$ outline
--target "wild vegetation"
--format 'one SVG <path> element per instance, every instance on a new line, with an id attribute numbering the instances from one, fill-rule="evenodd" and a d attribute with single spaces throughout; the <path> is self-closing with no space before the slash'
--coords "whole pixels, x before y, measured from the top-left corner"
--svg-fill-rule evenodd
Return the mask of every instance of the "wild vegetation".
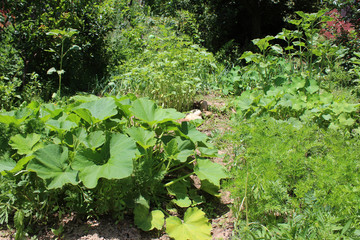
<path id="1" fill-rule="evenodd" d="M 211 239 L 211 219 L 214 215 L 220 192 L 229 191 L 233 200 L 230 206 L 234 216 L 232 239 L 360 239 L 360 170 L 359 147 L 360 127 L 359 104 L 360 88 L 359 16 L 352 1 L 246 1 L 131 1 L 117 0 L 95 1 L 18 1 L 0 1 L 0 173 L 0 223 L 2 227 L 16 229 L 15 239 L 36 238 L 37 228 L 47 225 L 60 240 L 63 233 L 62 217 L 75 213 L 79 219 L 111 217 L 115 223 L 130 215 L 133 222 L 140 230 L 166 234 L 174 239 Z M 228 104 L 221 109 L 211 108 L 217 115 L 226 114 L 231 131 L 222 130 L 214 124 L 209 135 L 197 130 L 207 128 L 207 121 L 184 121 L 185 113 L 191 110 L 200 95 L 218 94 Z M 230 154 L 223 157 L 217 152 L 225 147 Z M 226 168 L 212 160 L 221 157 Z M 250 23 L 241 20 L 251 17 Z"/>

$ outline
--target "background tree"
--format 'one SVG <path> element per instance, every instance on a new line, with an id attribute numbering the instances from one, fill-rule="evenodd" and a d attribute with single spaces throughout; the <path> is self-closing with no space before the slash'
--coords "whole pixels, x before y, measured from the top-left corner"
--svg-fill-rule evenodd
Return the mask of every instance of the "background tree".
<path id="1" fill-rule="evenodd" d="M 305 0 L 239 0 L 209 0 L 205 1 L 191 0 L 174 0 L 170 1 L 150 0 L 146 2 L 156 14 L 175 15 L 180 10 L 187 10 L 194 14 L 199 24 L 199 30 L 205 46 L 212 52 L 217 52 L 223 48 L 238 46 L 241 48 L 246 48 L 252 39 L 272 34 L 278 33 L 286 24 L 285 20 L 294 15 L 295 11 L 313 12 L 317 10 L 321 5 L 319 1 Z"/>
<path id="2" fill-rule="evenodd" d="M 107 20 L 102 18 L 100 4 L 101 0 L 89 1 L 82 0 L 76 1 L 67 1 L 63 0 L 49 1 L 6 0 L 2 2 L 2 6 L 6 11 L 7 17 L 11 23 L 12 27 L 5 30 L 11 35 L 11 43 L 18 52 L 24 64 L 23 72 L 21 79 L 23 88 L 29 82 L 31 73 L 36 72 L 41 82 L 45 83 L 50 80 L 56 84 L 56 76 L 50 76 L 46 74 L 48 69 L 59 64 L 59 56 L 54 55 L 49 49 L 56 49 L 58 46 L 58 41 L 52 36 L 46 34 L 53 29 L 65 30 L 70 28 L 79 30 L 79 34 L 74 38 L 64 43 L 68 46 L 76 44 L 81 47 L 81 51 L 74 51 L 68 54 L 64 62 L 63 68 L 65 72 L 63 76 L 63 83 L 70 91 L 77 90 L 83 91 L 89 89 L 89 86 L 98 79 L 102 79 L 106 73 L 105 36 L 109 29 L 107 24 Z"/>

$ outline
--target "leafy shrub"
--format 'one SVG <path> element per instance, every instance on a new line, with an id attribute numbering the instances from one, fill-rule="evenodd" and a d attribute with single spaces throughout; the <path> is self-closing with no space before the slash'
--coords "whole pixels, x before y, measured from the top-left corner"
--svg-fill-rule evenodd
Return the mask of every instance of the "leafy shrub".
<path id="1" fill-rule="evenodd" d="M 187 110 L 192 106 L 197 92 L 208 89 L 215 81 L 215 75 L 217 71 L 217 67 L 216 62 L 212 54 L 199 46 L 194 44 L 184 35 L 180 35 L 169 25 L 166 18 L 148 18 L 146 24 L 140 24 L 136 27 L 123 30 L 121 34 L 124 37 L 117 43 L 122 46 L 119 52 L 121 52 L 126 61 L 112 69 L 112 78 L 110 83 L 107 87 L 107 92 L 120 93 L 132 92 L 141 96 L 146 96 L 157 101 L 157 103 L 165 107 L 173 107 L 180 111 Z"/>
<path id="2" fill-rule="evenodd" d="M 265 239 L 333 239 L 346 236 L 355 239 L 360 237 L 360 233 L 358 229 L 359 221 L 359 183 L 359 136 L 352 137 L 348 134 L 335 131 L 319 129 L 317 126 L 295 127 L 289 121 L 281 121 L 270 118 L 259 118 L 236 123 L 233 133 L 229 133 L 235 144 L 236 157 L 232 171 L 234 178 L 229 184 L 229 188 L 236 201 L 234 205 L 234 210 L 237 214 L 238 234 L 242 237 L 250 239 L 261 237 Z"/>
<path id="3" fill-rule="evenodd" d="M 3 198 L 0 198 L 1 222 L 7 222 L 14 209 L 25 212 L 25 220 L 30 221 L 32 215 L 42 221 L 41 216 L 48 216 L 52 212 L 70 213 L 75 212 L 86 216 L 91 215 L 113 214 L 114 218 L 121 218 L 125 210 L 134 210 L 135 224 L 147 231 L 155 228 L 162 229 L 165 219 L 163 209 L 174 207 L 180 208 L 189 208 L 187 215 L 203 215 L 202 211 L 194 207 L 202 203 L 203 199 L 198 190 L 193 185 L 190 176 L 197 175 L 202 182 L 201 190 L 216 196 L 220 185 L 220 180 L 227 175 L 221 166 L 210 161 L 209 157 L 217 155 L 217 151 L 208 141 L 208 137 L 196 130 L 195 126 L 185 122 L 179 124 L 176 120 L 185 116 L 174 109 L 165 109 L 157 107 L 152 101 L 143 98 L 139 99 L 131 95 L 120 98 L 107 97 L 101 98 L 91 95 L 72 97 L 69 104 L 40 104 L 34 101 L 25 107 L 0 114 L 0 122 L 5 126 L 0 154 L 0 169 L 4 181 L 11 180 L 14 187 L 11 196 L 16 199 L 8 209 L 8 202 L 12 201 L 6 194 L 7 188 L 3 185 Z M 166 220 L 174 223 L 166 230 L 170 233 L 182 225 L 180 219 L 173 217 Z M 24 202 L 17 199 L 24 191 L 32 194 L 26 206 L 20 205 Z M 207 219 L 203 216 L 199 224 L 206 227 L 205 235 L 210 236 Z M 36 206 L 41 203 L 41 210 Z"/>

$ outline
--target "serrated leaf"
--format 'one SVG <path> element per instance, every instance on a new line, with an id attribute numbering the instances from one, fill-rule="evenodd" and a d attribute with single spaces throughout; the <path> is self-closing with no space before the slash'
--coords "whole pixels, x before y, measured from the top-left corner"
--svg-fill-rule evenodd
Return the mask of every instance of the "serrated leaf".
<path id="1" fill-rule="evenodd" d="M 39 177 L 47 181 L 47 187 L 50 189 L 56 188 L 60 188 L 64 185 L 68 183 L 75 185 L 77 184 L 77 177 L 78 171 L 73 170 L 68 163 L 68 148 L 53 144 L 38 150 L 33 154 L 36 157 L 30 161 L 27 167 L 27 170 L 36 172 Z"/>
<path id="2" fill-rule="evenodd" d="M 126 133 L 132 138 L 141 146 L 145 149 L 146 149 L 155 145 L 156 143 L 155 132 L 146 130 L 147 129 L 137 127 L 127 128 Z"/>
<path id="3" fill-rule="evenodd" d="M 186 122 L 182 122 L 181 127 L 179 127 L 180 132 L 182 136 L 184 136 L 188 138 L 194 143 L 202 143 L 206 145 L 207 139 L 208 141 L 208 136 L 204 133 L 201 132 L 197 130 L 195 126 L 190 123 Z"/>
<path id="4" fill-rule="evenodd" d="M 71 121 L 67 120 L 67 116 L 68 117 L 64 112 L 63 115 L 63 116 L 58 119 L 51 119 L 46 122 L 46 125 L 52 129 L 58 132 L 70 131 L 72 129 L 78 126 L 77 124 Z"/>
<path id="5" fill-rule="evenodd" d="M 355 120 L 354 119 L 350 117 L 346 117 L 346 115 L 344 114 L 340 114 L 338 118 L 339 119 L 339 123 L 344 126 L 352 126 L 355 122 Z"/>
<path id="6" fill-rule="evenodd" d="M 320 89 L 315 80 L 311 80 L 309 81 L 310 83 L 310 87 L 309 85 L 306 89 L 310 94 L 314 94 L 316 92 L 320 90 L 318 89 Z"/>
<path id="7" fill-rule="evenodd" d="M 26 108 L 22 108 L 15 111 L 4 112 L 0 113 L 0 123 L 11 124 L 19 125 L 20 124 L 24 122 L 33 112 L 31 109 Z"/>
<path id="8" fill-rule="evenodd" d="M 174 138 L 165 145 L 164 148 L 165 155 L 169 158 L 175 159 L 177 158 L 177 154 L 180 152 L 178 148 L 178 144 L 175 138 Z"/>
<path id="9" fill-rule="evenodd" d="M 40 135 L 33 133 L 31 134 L 29 134 L 24 137 L 19 134 L 16 135 L 11 137 L 10 140 L 9 144 L 12 148 L 17 150 L 18 154 L 22 155 L 26 155 L 32 153 L 41 147 L 40 145 L 35 145 L 40 141 L 41 135 Z"/>
<path id="10" fill-rule="evenodd" d="M 16 162 L 11 158 L 10 159 L 9 153 L 5 153 L 1 158 L 0 156 L 0 172 L 6 171 L 10 171 L 11 170 L 16 166 Z"/>
<path id="11" fill-rule="evenodd" d="M 228 177 L 224 168 L 224 167 L 219 164 L 211 162 L 209 159 L 198 159 L 195 167 L 194 170 L 196 174 L 199 178 L 201 180 L 207 180 L 211 183 L 217 186 L 220 186 L 220 179 L 226 178 Z"/>
<path id="12" fill-rule="evenodd" d="M 189 207 L 191 204 L 192 203 L 189 197 L 188 196 L 188 189 L 190 185 L 190 184 L 188 181 L 184 180 L 176 182 L 175 183 L 167 187 L 168 193 L 176 197 L 176 199 L 172 200 L 174 203 L 180 207 Z"/>
<path id="13" fill-rule="evenodd" d="M 96 123 L 104 120 L 113 116 L 117 114 L 117 107 L 113 98 L 107 97 L 109 98 L 101 98 L 93 101 L 85 102 L 81 104 L 73 109 L 77 114 L 85 120 L 92 123 Z M 89 111 L 90 115 L 90 116 L 85 112 L 80 110 L 84 110 L 84 109 Z"/>
<path id="14" fill-rule="evenodd" d="M 154 210 L 150 212 L 149 211 L 149 207 L 141 204 L 136 204 L 134 211 L 134 223 L 141 229 L 145 231 L 149 231 L 155 228 L 159 230 L 161 230 L 163 226 L 165 221 L 165 217 L 163 212 L 159 210 Z"/>
<path id="15" fill-rule="evenodd" d="M 133 170 L 133 160 L 137 154 L 137 149 L 135 141 L 125 135 L 116 133 L 117 134 L 112 134 L 109 145 L 109 149 L 102 150 L 102 152 L 98 152 L 88 149 L 83 150 L 76 153 L 72 166 L 74 169 L 79 170 L 79 177 L 87 188 L 92 188 L 96 187 L 99 178 L 114 179 L 120 179 L 125 178 L 131 175 Z"/>
<path id="16" fill-rule="evenodd" d="M 102 131 L 93 131 L 95 132 L 90 132 L 88 136 L 87 135 L 83 142 L 86 147 L 91 149 L 95 149 L 99 147 L 105 143 L 105 133 Z"/>
<path id="17" fill-rule="evenodd" d="M 166 109 L 158 108 L 154 102 L 146 98 L 142 98 L 134 101 L 131 108 L 129 110 L 133 113 L 135 117 L 147 123 L 151 126 L 155 124 L 161 123 L 169 121 L 174 121 L 180 119 L 184 117 L 184 114 L 183 114 L 179 112 L 174 109 Z"/>
<path id="18" fill-rule="evenodd" d="M 206 217 L 204 212 L 195 207 L 196 208 L 188 208 L 184 216 L 184 221 L 182 221 L 177 217 L 172 216 L 166 219 L 166 231 L 170 236 L 176 240 L 204 240 L 211 239 L 211 229 L 212 229 L 211 225 Z"/>

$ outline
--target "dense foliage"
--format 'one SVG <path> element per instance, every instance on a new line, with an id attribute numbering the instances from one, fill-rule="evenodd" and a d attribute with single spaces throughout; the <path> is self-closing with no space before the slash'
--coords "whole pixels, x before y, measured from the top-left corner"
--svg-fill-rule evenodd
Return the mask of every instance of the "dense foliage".
<path id="1" fill-rule="evenodd" d="M 135 224 L 147 232 L 153 228 L 162 229 L 164 224 L 166 209 L 181 208 L 189 208 L 184 219 L 194 214 L 202 217 L 197 219 L 198 226 L 206 228 L 202 234 L 206 236 L 210 234 L 208 222 L 201 210 L 194 208 L 205 200 L 199 193 L 200 189 L 195 188 L 190 177 L 197 176 L 201 181 L 201 189 L 215 196 L 220 186 L 220 179 L 227 177 L 224 169 L 219 165 L 210 161 L 208 157 L 217 156 L 217 151 L 208 141 L 208 137 L 187 122 L 178 123 L 174 121 L 184 116 L 174 109 L 164 109 L 158 107 L 148 99 L 137 99 L 132 95 L 120 98 L 100 98 L 91 95 L 72 97 L 69 104 L 41 104 L 34 102 L 23 108 L 0 114 L 1 132 L 1 150 L 0 154 L 1 188 L 0 220 L 2 224 L 9 222 L 9 218 L 13 213 L 22 215 L 21 224 L 26 226 L 33 221 L 42 222 L 54 211 L 66 214 L 74 212 L 85 216 L 111 214 L 117 219 L 121 219 L 125 211 L 134 210 Z M 177 228 L 181 228 L 181 221 L 176 217 L 168 217 L 167 222 L 167 232 L 176 235 Z M 194 234 L 195 230 L 189 230 L 189 235 Z M 19 234 L 25 229 L 17 229 Z"/>
<path id="2" fill-rule="evenodd" d="M 50 226 L 54 234 L 61 238 L 64 217 L 73 214 L 82 219 L 110 216 L 117 222 L 130 215 L 136 227 L 144 231 L 166 232 L 173 239 L 212 239 L 209 218 L 216 214 L 212 203 L 217 202 L 223 179 L 231 177 L 227 187 L 234 199 L 232 207 L 235 218 L 234 239 L 356 239 L 360 237 L 359 187 L 360 62 L 357 1 L 264 0 L 260 1 L 195 1 L 191 0 L 149 1 L 101 0 L 93 1 L 47 1 L 3 0 L 0 4 L 0 225 L 16 228 L 15 240 L 21 240 L 26 234 L 35 235 L 39 225 Z M 185 121 L 183 112 L 191 110 L 200 95 L 215 92 L 230 101 L 216 113 L 205 112 L 209 123 L 225 112 L 232 116 L 230 131 L 223 135 L 222 128 L 214 124 L 215 131 L 207 135 L 196 130 L 204 121 Z M 232 153 L 223 157 L 229 158 L 230 177 L 222 166 L 213 162 L 211 157 L 219 157 L 217 147 L 225 146 Z M 208 110 L 216 111 L 216 106 L 209 106 Z"/>
<path id="3" fill-rule="evenodd" d="M 91 86 L 95 81 L 103 78 L 106 73 L 107 56 L 105 52 L 104 38 L 109 29 L 106 18 L 102 17 L 101 1 L 20 1 L 3 1 L 2 8 L 6 10 L 7 20 L 10 24 L 1 30 L 7 37 L 1 39 L 3 45 L 10 49 L 14 49 L 17 58 L 21 59 L 20 68 L 16 73 L 7 77 L 11 80 L 15 78 L 21 80 L 20 90 L 24 90 L 27 85 L 32 81 L 31 74 L 35 73 L 39 76 L 37 79 L 41 85 L 41 89 L 51 88 L 48 93 L 57 88 L 57 76 L 51 76 L 47 74 L 48 70 L 53 67 L 64 70 L 63 77 L 63 84 L 69 92 L 89 90 Z M 61 56 L 65 53 L 63 48 L 69 49 L 74 45 L 78 45 L 78 51 L 69 51 L 66 56 Z M 71 36 L 65 34 L 72 29 L 76 29 L 79 34 Z M 56 35 L 47 34 L 53 32 L 55 29 L 63 31 Z M 7 71 L 1 71 L 0 75 L 8 75 L 12 73 Z M 51 97 L 42 93 L 43 97 L 47 98 Z M 3 55 L 2 58 L 11 57 L 8 55 Z"/>
<path id="4" fill-rule="evenodd" d="M 235 181 L 229 184 L 236 199 L 235 209 L 237 209 L 238 219 L 246 219 L 246 221 L 237 221 L 238 236 L 247 239 L 257 239 L 261 236 L 265 239 L 334 239 L 341 238 L 356 239 L 360 237 L 359 224 L 359 183 L 359 135 L 353 137 L 345 133 L 330 130 L 325 131 L 315 126 L 309 125 L 299 127 L 290 122 L 277 120 L 270 118 L 259 118 L 244 122 L 238 122 L 235 127 L 235 134 L 230 137 L 234 139 L 243 139 L 234 146 L 237 157 L 235 166 L 233 170 Z"/>

